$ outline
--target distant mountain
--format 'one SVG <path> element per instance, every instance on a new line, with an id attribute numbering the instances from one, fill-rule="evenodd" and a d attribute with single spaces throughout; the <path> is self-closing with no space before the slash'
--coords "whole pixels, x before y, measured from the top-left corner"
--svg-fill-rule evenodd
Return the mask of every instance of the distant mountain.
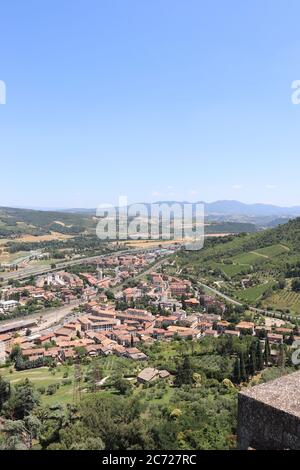
<path id="1" fill-rule="evenodd" d="M 300 216 L 300 206 L 291 206 L 291 207 L 260 203 L 249 204 L 234 200 L 219 200 L 213 202 L 197 201 L 197 203 L 204 204 L 206 215 L 228 216 L 267 217 L 288 218 Z M 91 214 L 96 215 L 96 208 L 48 208 L 32 207 L 28 208 L 24 207 L 24 209 L 29 209 L 42 211 L 46 211 L 70 213 Z M 148 206 L 152 203 L 157 205 L 162 204 L 170 205 L 178 203 L 181 204 L 193 204 L 187 201 L 163 200 L 151 203 L 145 202 L 140 202 L 140 204 L 144 204 Z"/>
<path id="2" fill-rule="evenodd" d="M 247 204 L 237 201 L 223 200 L 210 203 L 204 203 L 206 215 L 214 215 L 212 214 L 221 215 L 246 215 L 249 217 L 266 216 L 289 217 L 293 217 L 300 216 L 300 206 L 288 207 L 282 207 L 273 205 L 265 204 Z"/>
<path id="3" fill-rule="evenodd" d="M 235 217 L 239 216 L 254 217 L 277 217 L 275 218 L 285 217 L 290 218 L 300 216 L 300 206 L 288 207 L 283 207 L 274 205 L 257 203 L 255 204 L 248 204 L 233 200 L 221 200 L 209 203 L 201 201 L 197 202 L 204 204 L 205 215 L 210 216 L 224 216 Z M 74 208 L 70 209 L 65 209 L 60 211 L 70 213 L 76 213 L 95 214 L 97 209 L 93 208 L 89 209 L 79 208 Z M 153 203 L 158 205 L 163 204 L 169 205 L 178 203 L 191 204 L 189 201 L 157 201 Z M 149 206 L 149 203 L 141 203 Z"/>

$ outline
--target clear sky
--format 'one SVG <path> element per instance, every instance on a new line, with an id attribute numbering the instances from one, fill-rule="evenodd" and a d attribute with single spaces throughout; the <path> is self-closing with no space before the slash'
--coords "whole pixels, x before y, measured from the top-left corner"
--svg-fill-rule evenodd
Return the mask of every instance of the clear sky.
<path id="1" fill-rule="evenodd" d="M 291 83 L 300 78 L 300 0 L 101 0 L 11 0 L 0 3 L 0 77 L 7 85 L 7 104 L 0 106 L 0 151 L 1 167 L 0 205 L 47 207 L 94 207 L 101 203 L 116 202 L 119 195 L 127 195 L 130 202 L 167 199 L 198 200 L 236 199 L 246 202 L 267 202 L 283 205 L 300 204 L 299 178 L 300 172 L 300 107 L 291 103 Z"/>

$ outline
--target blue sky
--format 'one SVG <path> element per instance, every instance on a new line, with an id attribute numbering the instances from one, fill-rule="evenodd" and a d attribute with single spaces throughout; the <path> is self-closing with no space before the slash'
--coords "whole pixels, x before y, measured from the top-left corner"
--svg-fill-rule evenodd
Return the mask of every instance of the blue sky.
<path id="1" fill-rule="evenodd" d="M 300 204 L 299 178 L 300 168 L 300 107 L 291 103 L 291 83 L 300 78 L 300 35 L 299 28 L 300 4 L 298 0 L 254 0 L 243 2 L 236 0 L 143 0 L 11 0 L 1 4 L 0 49 L 0 77 L 7 85 L 7 104 L 0 106 L 0 147 L 1 169 L 0 205 L 47 207 L 94 207 L 101 203 L 116 202 L 119 195 L 127 195 L 130 202 L 169 199 L 199 200 L 236 199 L 246 202 L 267 202 L 283 205 Z"/>

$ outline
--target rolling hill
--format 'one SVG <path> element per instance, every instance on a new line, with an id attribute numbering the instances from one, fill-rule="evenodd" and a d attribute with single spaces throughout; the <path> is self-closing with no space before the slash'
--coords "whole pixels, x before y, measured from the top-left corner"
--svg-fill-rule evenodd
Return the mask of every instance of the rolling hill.
<path id="1" fill-rule="evenodd" d="M 221 291 L 230 295 L 239 301 L 274 309 L 279 309 L 300 315 L 300 294 L 293 286 L 295 280 L 300 280 L 300 217 L 275 228 L 252 234 L 244 234 L 211 240 L 207 240 L 202 251 L 188 252 L 183 251 L 177 255 L 177 263 L 184 274 L 189 274 L 205 281 L 211 285 L 217 285 Z"/>

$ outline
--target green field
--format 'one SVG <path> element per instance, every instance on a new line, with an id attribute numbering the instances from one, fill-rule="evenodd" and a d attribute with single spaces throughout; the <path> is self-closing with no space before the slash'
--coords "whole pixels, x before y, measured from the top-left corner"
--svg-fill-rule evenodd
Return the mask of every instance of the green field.
<path id="1" fill-rule="evenodd" d="M 250 266 L 259 264 L 263 264 L 266 260 L 266 258 L 260 254 L 255 252 L 247 252 L 249 253 L 244 253 L 231 258 L 231 260 L 235 263 L 239 265 L 248 265 Z"/>
<path id="2" fill-rule="evenodd" d="M 14 385 L 27 378 L 38 388 L 43 387 L 47 388 L 50 384 L 61 384 L 55 394 L 51 395 L 44 394 L 40 396 L 43 404 L 50 404 L 58 402 L 61 403 L 71 403 L 73 399 L 73 384 L 67 385 L 63 385 L 63 376 L 66 371 L 70 375 L 67 377 L 73 381 L 74 371 L 74 366 L 60 366 L 55 369 L 55 375 L 51 373 L 47 367 L 40 368 L 22 371 L 16 371 L 10 372 L 11 368 L 4 368 L 0 369 L 0 375 L 8 380 Z"/>
<path id="3" fill-rule="evenodd" d="M 229 277 L 233 277 L 244 272 L 245 270 L 247 271 L 252 266 L 248 265 L 232 264 L 218 263 L 214 263 L 213 262 L 212 267 L 216 269 L 219 269 L 224 272 L 224 274 L 228 276 Z"/>
<path id="4" fill-rule="evenodd" d="M 47 388 L 50 384 L 59 384 L 59 387 L 53 395 L 49 395 L 46 393 L 41 395 L 42 404 L 65 403 L 71 403 L 73 400 L 73 389 L 74 369 L 74 365 L 59 365 L 51 371 L 48 367 L 44 367 L 22 371 L 16 371 L 11 367 L 6 367 L 0 368 L 0 375 L 8 380 L 14 385 L 27 378 L 38 388 L 43 387 Z M 142 366 L 138 363 L 129 359 L 115 356 L 109 356 L 107 357 L 100 357 L 96 359 L 102 371 L 102 377 L 109 377 L 116 373 L 128 374 L 133 376 L 137 375 L 141 367 L 147 367 L 143 364 Z M 81 365 L 81 370 L 83 379 L 81 388 L 83 393 L 88 389 L 84 379 L 89 372 L 92 364 L 92 360 L 91 363 L 86 365 Z M 66 385 L 63 383 L 65 379 L 73 381 Z M 67 373 L 69 377 L 63 377 Z M 113 389 L 109 389 L 109 392 L 113 392 Z"/>
<path id="5" fill-rule="evenodd" d="M 272 287 L 272 283 L 268 281 L 268 283 L 259 285 L 245 289 L 246 290 L 240 290 L 235 293 L 236 298 L 237 298 L 245 302 L 254 302 L 258 301 L 263 294 L 271 287 Z"/>
<path id="6" fill-rule="evenodd" d="M 289 252 L 290 250 L 287 246 L 278 244 L 277 245 L 273 245 L 265 248 L 255 250 L 255 253 L 257 253 L 268 257 L 271 258 L 278 256 L 285 253 Z"/>

